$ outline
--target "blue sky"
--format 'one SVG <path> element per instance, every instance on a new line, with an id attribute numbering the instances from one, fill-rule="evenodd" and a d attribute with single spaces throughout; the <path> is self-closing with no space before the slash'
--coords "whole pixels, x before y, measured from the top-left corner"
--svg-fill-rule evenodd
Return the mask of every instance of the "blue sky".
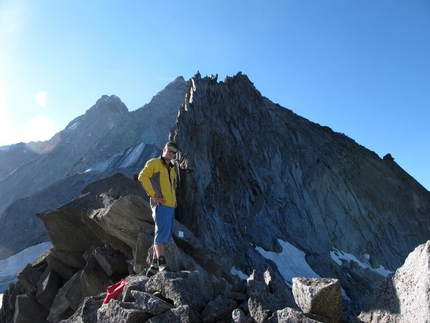
<path id="1" fill-rule="evenodd" d="M 131 112 L 141 107 L 179 75 L 189 80 L 198 70 L 202 75 L 217 74 L 221 80 L 240 71 L 247 75 L 262 95 L 310 120 L 345 134 L 380 156 L 391 153 L 397 163 L 428 189 L 430 189 L 430 126 L 430 0 L 340 0 L 194 1 L 108 1 L 0 0 L 0 145 L 48 139 L 76 117 L 83 114 L 103 95 L 118 95 Z"/>

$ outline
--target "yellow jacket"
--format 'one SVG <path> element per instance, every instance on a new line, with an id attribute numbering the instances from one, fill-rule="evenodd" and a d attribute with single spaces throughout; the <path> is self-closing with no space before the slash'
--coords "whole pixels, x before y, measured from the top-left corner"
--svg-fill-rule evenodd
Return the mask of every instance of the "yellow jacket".
<path id="1" fill-rule="evenodd" d="M 137 178 L 142 184 L 151 199 L 151 205 L 155 205 L 155 203 L 152 199 L 155 196 L 164 198 L 164 206 L 176 207 L 176 194 L 175 190 L 177 185 L 177 175 L 172 163 L 166 165 L 163 158 L 161 157 L 151 159 L 147 162 Z"/>

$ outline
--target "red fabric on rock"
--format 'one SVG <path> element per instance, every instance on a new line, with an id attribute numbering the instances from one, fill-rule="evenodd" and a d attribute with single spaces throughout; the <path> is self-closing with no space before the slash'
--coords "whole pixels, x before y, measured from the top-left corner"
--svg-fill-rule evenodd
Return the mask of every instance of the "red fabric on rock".
<path id="1" fill-rule="evenodd" d="M 123 290 L 126 283 L 126 279 L 124 278 L 118 282 L 114 284 L 107 287 L 107 294 L 103 302 L 102 306 L 107 304 L 110 300 L 117 297 Z"/>

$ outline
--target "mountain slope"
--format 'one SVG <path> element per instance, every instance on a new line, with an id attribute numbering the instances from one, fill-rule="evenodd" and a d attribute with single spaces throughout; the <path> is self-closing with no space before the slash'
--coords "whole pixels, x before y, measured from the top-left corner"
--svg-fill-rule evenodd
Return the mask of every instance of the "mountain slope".
<path id="1" fill-rule="evenodd" d="M 186 100 L 181 106 L 174 136 L 181 149 L 180 161 L 182 182 L 178 218 L 205 242 L 210 249 L 221 254 L 226 266 L 249 274 L 252 267 L 263 272 L 268 265 L 267 256 L 290 250 L 302 252 L 313 272 L 322 277 L 339 277 L 348 296 L 357 304 L 361 303 L 380 279 L 400 266 L 408 254 L 418 245 L 427 241 L 430 231 L 430 193 L 398 166 L 389 155 L 383 159 L 346 136 L 311 122 L 261 96 L 246 76 L 239 74 L 219 83 L 216 78 L 202 77 L 198 74 L 188 82 Z"/>

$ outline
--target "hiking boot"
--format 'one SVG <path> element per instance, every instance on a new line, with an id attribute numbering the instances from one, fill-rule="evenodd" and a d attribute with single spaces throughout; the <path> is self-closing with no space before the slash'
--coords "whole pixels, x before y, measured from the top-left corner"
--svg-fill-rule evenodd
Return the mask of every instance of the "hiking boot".
<path id="1" fill-rule="evenodd" d="M 166 264 L 166 260 L 164 256 L 160 256 L 158 260 L 159 268 L 160 271 L 170 271 L 170 269 Z"/>
<path id="2" fill-rule="evenodd" d="M 159 271 L 159 267 L 157 263 L 153 263 L 147 271 L 146 274 L 146 276 L 150 277 L 154 275 Z"/>
<path id="3" fill-rule="evenodd" d="M 162 266 L 160 266 L 159 269 L 159 271 L 171 271 L 170 267 L 169 267 L 166 265 Z"/>

